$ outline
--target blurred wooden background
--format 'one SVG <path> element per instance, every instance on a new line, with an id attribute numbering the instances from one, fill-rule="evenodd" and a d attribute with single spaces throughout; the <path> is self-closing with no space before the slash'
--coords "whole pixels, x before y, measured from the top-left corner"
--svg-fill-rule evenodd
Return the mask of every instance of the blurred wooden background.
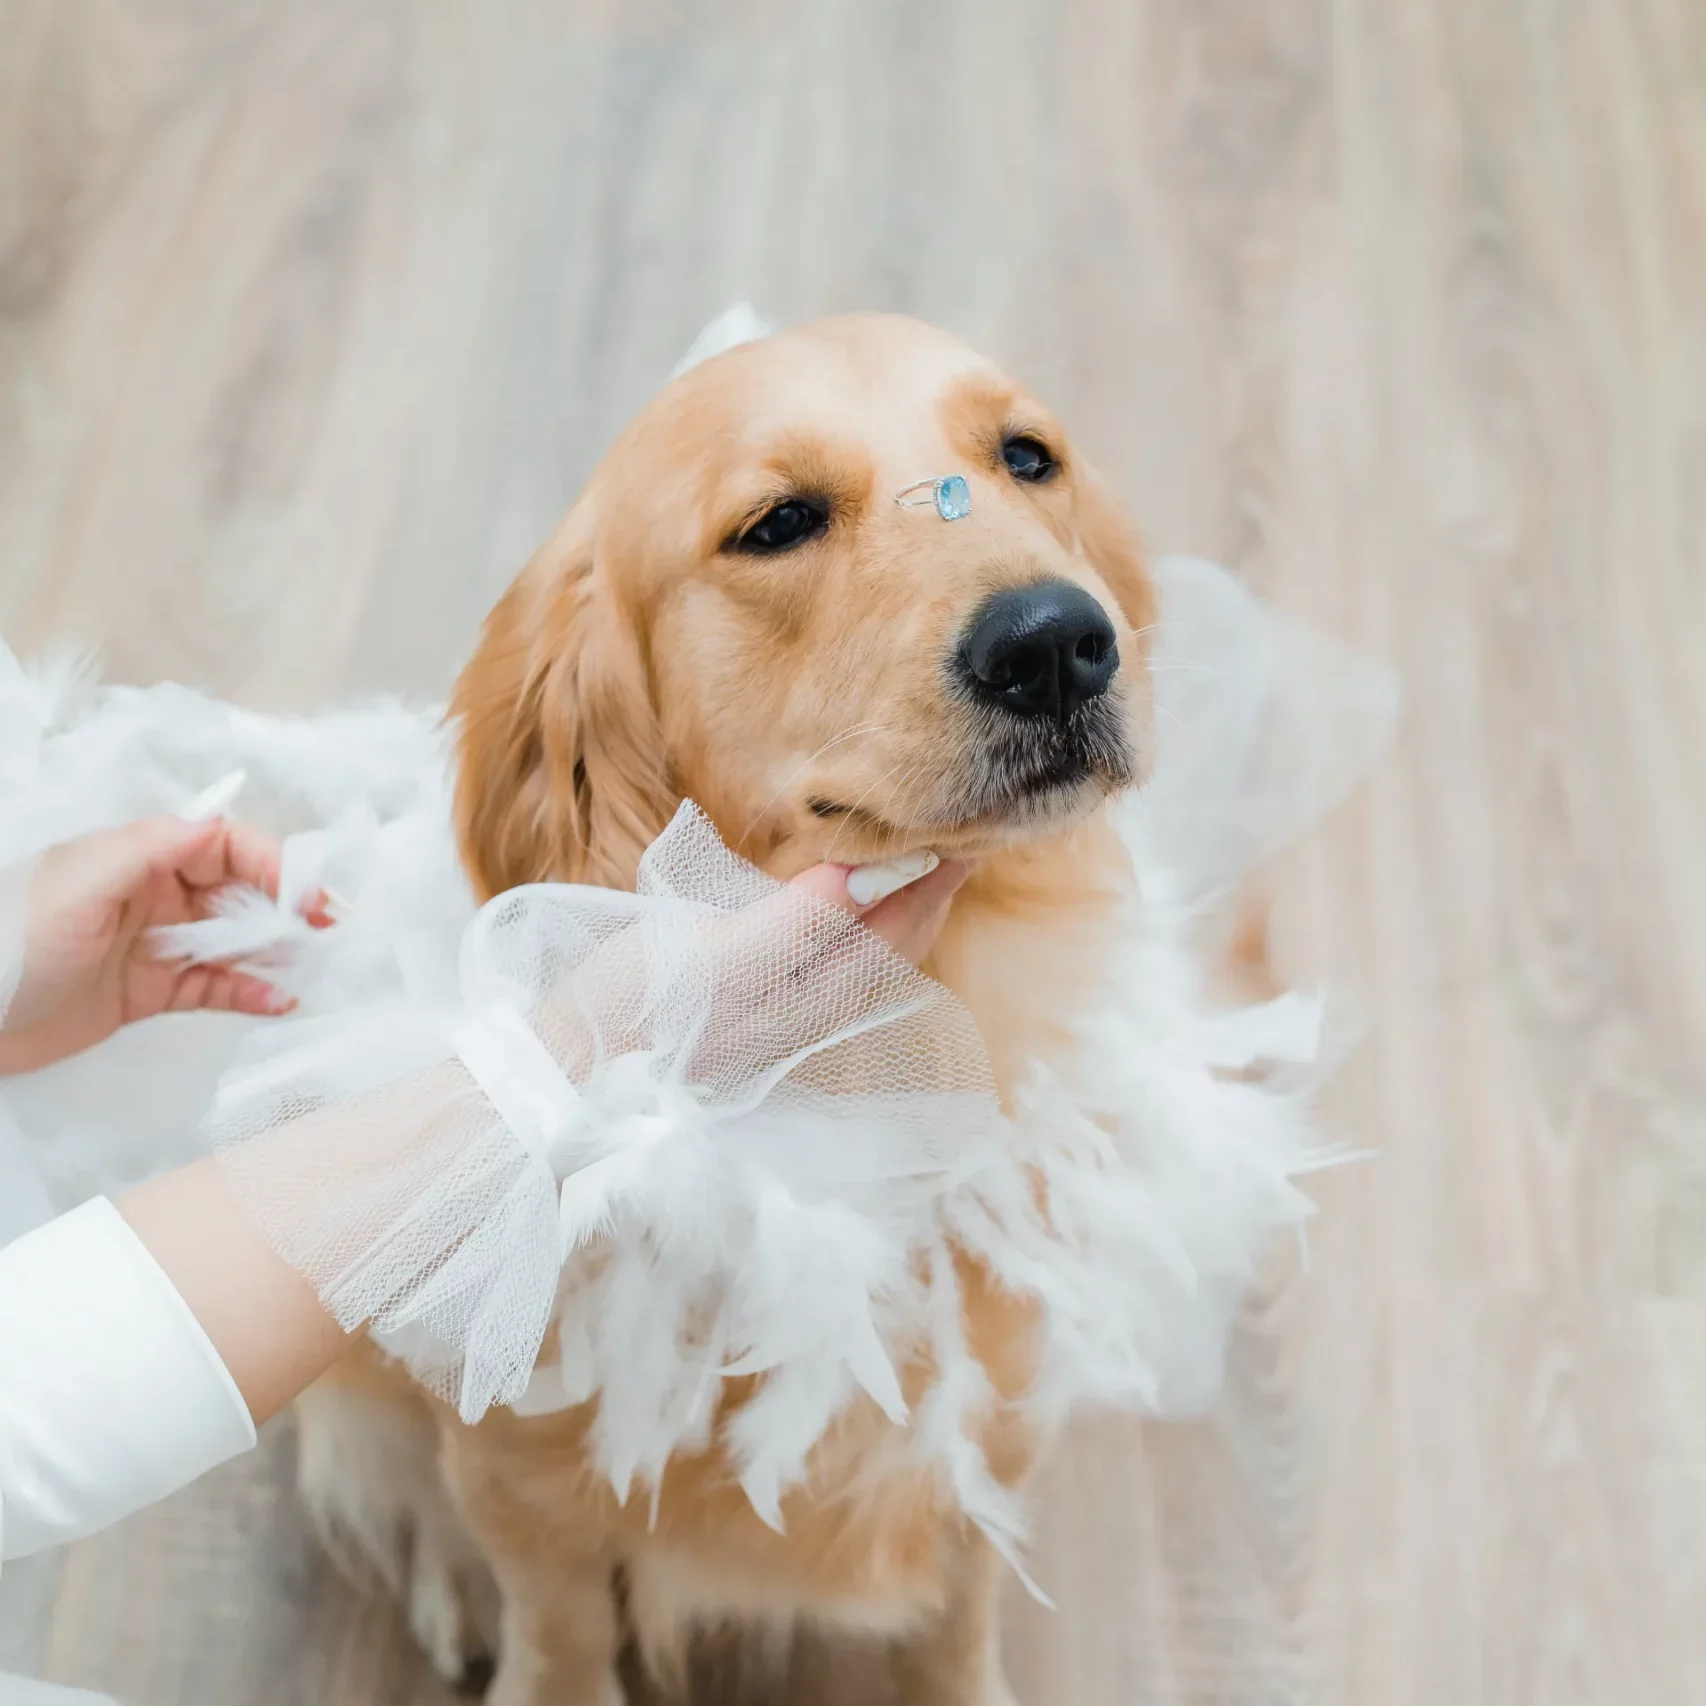
<path id="1" fill-rule="evenodd" d="M 1046 1480 L 1037 1568 L 1061 1610 L 1013 1604 L 1010 1669 L 1027 1706 L 1677 1706 L 1706 1699 L 1706 83 L 1706 12 L 1688 0 L 564 0 L 0 0 L 0 624 L 15 641 L 100 640 L 118 674 L 181 677 L 272 706 L 378 685 L 441 692 L 484 610 L 707 316 L 742 294 L 779 319 L 878 305 L 939 319 L 1022 370 L 1120 479 L 1158 546 L 1220 557 L 1274 598 L 1397 664 L 1410 706 L 1394 762 L 1283 871 L 1283 935 L 1291 968 L 1362 992 L 1369 1033 L 1334 1094 L 1333 1122 L 1380 1159 L 1321 1179 L 1309 1272 L 1284 1263 L 1244 1328 L 1221 1412 L 1188 1428 L 1087 1427 Z M 280 1429 L 262 1454 L 118 1530 L 0 1582 L 0 1663 L 115 1691 L 131 1706 L 371 1706 L 442 1699 L 389 1612 L 357 1603 L 310 1550 L 287 1491 L 291 1440 Z"/>

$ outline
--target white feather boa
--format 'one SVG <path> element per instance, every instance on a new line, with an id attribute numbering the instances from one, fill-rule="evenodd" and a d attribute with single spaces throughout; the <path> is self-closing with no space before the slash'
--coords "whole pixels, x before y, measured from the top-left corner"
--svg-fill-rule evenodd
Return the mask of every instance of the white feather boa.
<path id="1" fill-rule="evenodd" d="M 691 1242 L 737 1262 L 747 1325 L 738 1369 L 767 1369 L 763 1400 L 742 1411 L 732 1445 L 755 1507 L 772 1518 L 816 1441 L 861 1386 L 891 1407 L 895 1397 L 871 1356 L 872 1327 L 891 1366 L 925 1340 L 942 1374 L 910 1424 L 917 1450 L 944 1473 L 968 1513 L 1012 1555 L 1021 1520 L 970 1442 L 987 1383 L 962 1342 L 947 1239 L 975 1253 L 1006 1286 L 1041 1302 L 1042 1358 L 1032 1403 L 1045 1426 L 1084 1404 L 1178 1413 L 1213 1395 L 1231 1315 L 1269 1239 L 1310 1211 L 1296 1180 L 1328 1156 L 1307 1115 L 1320 1007 L 1297 996 L 1246 1011 L 1216 1011 L 1205 992 L 1201 924 L 1240 869 L 1327 809 L 1381 749 L 1395 704 L 1388 677 L 1271 615 L 1220 569 L 1182 560 L 1160 566 L 1163 623 L 1155 658 L 1161 750 L 1153 783 L 1119 808 L 1139 890 L 1106 943 L 1114 993 L 1017 1090 L 1011 1125 L 920 1188 L 901 1167 L 887 1187 L 836 1170 L 845 1139 L 791 1144 L 789 1189 L 835 1208 L 837 1236 L 811 1244 L 766 1236 L 761 1190 L 634 1195 L 639 1214 L 704 1215 Z M 244 771 L 243 814 L 290 836 L 281 905 L 247 895 L 176 943 L 208 957 L 269 956 L 312 1014 L 354 1014 L 397 999 L 450 1004 L 458 998 L 457 945 L 474 911 L 450 838 L 448 748 L 437 714 L 385 702 L 311 717 L 260 716 L 177 686 L 97 689 L 73 666 L 28 673 L 0 647 L 0 871 L 82 831 L 152 812 L 206 808 L 231 772 Z M 182 1159 L 250 1021 L 167 1019 L 5 1089 L 0 1105 L 0 1237 L 48 1211 Z M 539 1410 L 602 1393 L 601 1466 L 620 1490 L 655 1480 L 673 1452 L 704 1443 L 706 1382 L 696 1285 L 607 1247 L 565 1268 L 552 1351 L 520 1406 Z M 292 918 L 291 899 L 316 884 L 337 896 L 338 929 L 307 933 Z"/>

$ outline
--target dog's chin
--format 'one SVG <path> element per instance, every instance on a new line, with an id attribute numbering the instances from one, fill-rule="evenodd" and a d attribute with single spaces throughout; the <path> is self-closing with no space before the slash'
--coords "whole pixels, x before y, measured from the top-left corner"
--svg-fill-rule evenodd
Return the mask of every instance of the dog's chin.
<path id="1" fill-rule="evenodd" d="M 901 852 L 927 848 L 944 857 L 974 858 L 1057 833 L 1093 815 L 1108 799 L 1141 781 L 1139 760 L 1122 745 L 1094 752 L 1058 754 L 1052 762 L 976 762 L 940 792 L 939 801 L 890 815 L 869 805 L 838 807 L 817 799 L 807 803 L 807 813 L 825 821 L 803 837 L 808 844 L 822 840 L 828 848 L 816 856 L 852 864 L 889 857 Z"/>
<path id="2" fill-rule="evenodd" d="M 970 857 L 1055 834 L 1092 815 L 1107 799 L 1131 784 L 1130 773 L 1091 772 L 1033 779 L 1020 786 L 1005 788 L 964 815 L 951 817 L 922 828 L 921 841 L 942 855 Z"/>
<path id="3" fill-rule="evenodd" d="M 1014 723 L 1011 719 L 990 717 L 961 732 L 950 764 L 917 796 L 903 801 L 882 799 L 870 789 L 850 794 L 810 792 L 796 804 L 798 830 L 789 838 L 795 855 L 855 864 L 890 857 L 905 851 L 929 849 L 944 857 L 973 858 L 1055 834 L 1092 815 L 1111 797 L 1142 782 L 1146 766 L 1135 730 L 1115 705 L 1095 705 L 1065 722 Z"/>

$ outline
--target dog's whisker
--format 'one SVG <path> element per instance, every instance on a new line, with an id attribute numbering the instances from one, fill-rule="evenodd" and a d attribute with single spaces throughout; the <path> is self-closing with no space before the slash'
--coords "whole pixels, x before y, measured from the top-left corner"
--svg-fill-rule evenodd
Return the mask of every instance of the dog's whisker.
<path id="1" fill-rule="evenodd" d="M 1231 679 L 1232 672 L 1213 666 L 1180 659 L 1167 659 L 1148 663 L 1146 667 L 1151 674 L 1172 671 L 1194 671 L 1225 679 Z"/>
<path id="2" fill-rule="evenodd" d="M 886 816 L 882 819 L 884 842 L 893 843 L 896 851 L 901 852 L 910 850 L 907 838 L 910 832 L 908 827 Z M 891 789 L 891 795 L 899 796 L 911 782 L 922 766 L 922 760 L 916 760 L 905 769 L 895 781 Z"/>
<path id="3" fill-rule="evenodd" d="M 830 749 L 848 740 L 867 737 L 886 730 L 887 724 L 873 723 L 854 727 L 832 737 L 802 761 L 788 776 L 752 818 L 732 849 L 738 853 L 752 833 L 778 799 L 783 795 L 803 771 Z"/>
<path id="4" fill-rule="evenodd" d="M 838 842 L 852 815 L 858 812 L 867 798 L 902 767 L 898 762 L 876 777 L 861 793 L 851 805 L 848 818 L 844 818 L 838 827 L 825 853 L 823 862 L 831 862 Z"/>

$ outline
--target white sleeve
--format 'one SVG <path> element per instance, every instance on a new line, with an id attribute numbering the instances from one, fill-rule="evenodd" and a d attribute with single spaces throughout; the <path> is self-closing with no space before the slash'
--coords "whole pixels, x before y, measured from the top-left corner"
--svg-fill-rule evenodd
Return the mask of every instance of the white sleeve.
<path id="1" fill-rule="evenodd" d="M 0 1706 L 117 1706 L 110 1696 L 56 1685 L 7 1674 L 0 1676 Z"/>
<path id="2" fill-rule="evenodd" d="M 0 1250 L 0 1558 L 14 1558 L 88 1535 L 188 1484 L 209 1469 L 254 1446 L 255 1427 L 235 1383 L 186 1303 L 111 1202 L 99 1197 Z"/>

